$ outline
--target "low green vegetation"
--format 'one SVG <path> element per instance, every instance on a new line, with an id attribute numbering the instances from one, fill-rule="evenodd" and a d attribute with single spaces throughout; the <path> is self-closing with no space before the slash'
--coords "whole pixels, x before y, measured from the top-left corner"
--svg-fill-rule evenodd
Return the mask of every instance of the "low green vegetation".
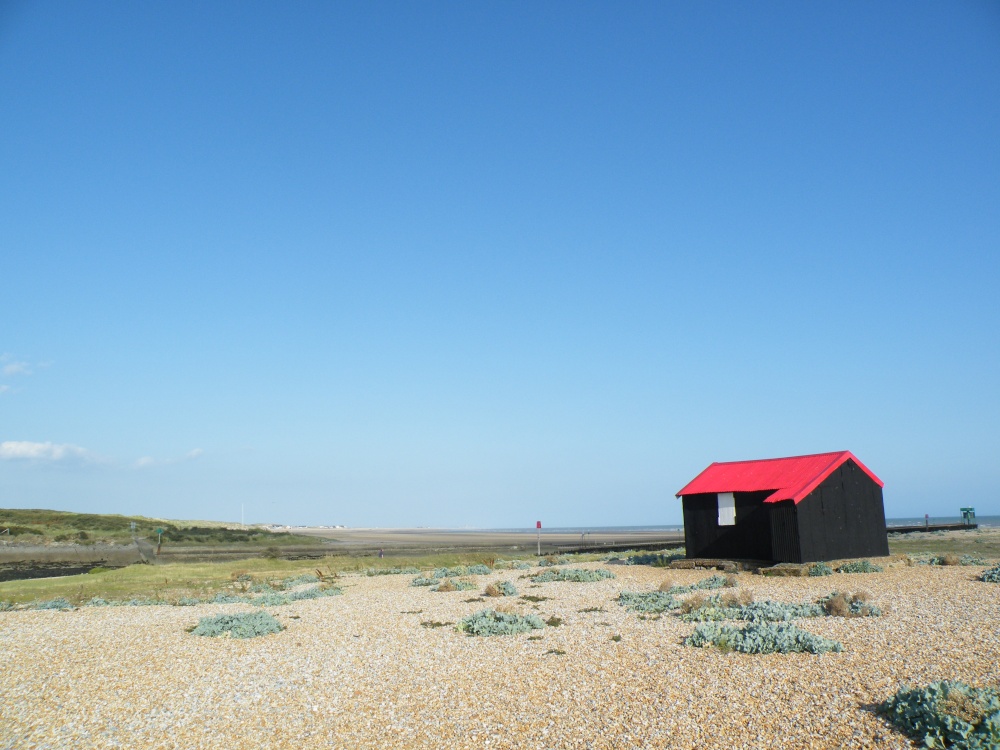
<path id="1" fill-rule="evenodd" d="M 227 614 L 201 618 L 198 624 L 190 630 L 193 635 L 211 637 L 225 636 L 237 639 L 244 639 L 264 636 L 269 634 L 281 632 L 284 628 L 275 617 L 266 612 L 259 611 L 249 613 Z"/>
<path id="2" fill-rule="evenodd" d="M 626 552 L 613 554 L 606 556 L 605 561 L 629 565 L 646 565 L 654 567 L 668 567 L 673 562 L 686 556 L 684 546 L 655 553 L 637 552 Z"/>
<path id="3" fill-rule="evenodd" d="M 9 602 L 11 608 L 22 608 L 34 602 L 63 598 L 76 606 L 90 605 L 94 599 L 103 600 L 110 606 L 137 605 L 147 603 L 186 605 L 211 602 L 221 595 L 233 602 L 266 604 L 271 600 L 280 604 L 318 596 L 314 593 L 289 590 L 286 585 L 319 588 L 323 596 L 336 595 L 341 590 L 337 584 L 337 573 L 324 564 L 325 571 L 318 571 L 315 561 L 299 562 L 254 558 L 233 563 L 175 563 L 160 565 L 135 565 L 103 572 L 50 578 L 0 582 L 0 600 Z M 340 558 L 327 558 L 335 565 Z M 266 598 L 255 597 L 258 593 Z"/>
<path id="4" fill-rule="evenodd" d="M 833 569 L 824 562 L 818 562 L 809 567 L 808 575 L 812 577 L 819 577 L 831 575 L 833 574 Z"/>
<path id="5" fill-rule="evenodd" d="M 500 612 L 490 609 L 484 609 L 465 617 L 456 625 L 456 629 L 471 636 L 483 636 L 510 635 L 528 632 L 532 630 L 544 629 L 547 625 L 535 614 L 522 615 Z"/>
<path id="6" fill-rule="evenodd" d="M 984 571 L 980 577 L 983 582 L 996 583 L 1000 583 L 1000 564 Z"/>
<path id="7" fill-rule="evenodd" d="M 484 595 L 490 597 L 506 597 L 517 596 L 518 592 L 514 584 L 509 581 L 499 581 L 499 582 L 488 584 L 484 591 Z"/>
<path id="8" fill-rule="evenodd" d="M 380 569 L 378 568 L 367 568 L 364 572 L 366 576 L 376 576 L 391 575 L 406 574 L 411 575 L 421 573 L 420 569 L 413 566 L 409 566 L 405 567 L 393 567 Z"/>
<path id="9" fill-rule="evenodd" d="M 831 651 L 838 652 L 842 650 L 842 645 L 838 642 L 812 634 L 788 623 L 752 622 L 742 628 L 715 622 L 698 624 L 691 636 L 684 640 L 685 645 L 697 647 L 713 646 L 722 650 L 753 654 L 806 652 L 817 654 Z"/>
<path id="10" fill-rule="evenodd" d="M 631 611 L 642 613 L 659 613 L 679 609 L 680 603 L 673 595 L 666 592 L 654 591 L 652 592 L 620 592 L 618 599 L 618 604 Z"/>
<path id="11" fill-rule="evenodd" d="M 981 528 L 980 529 L 949 532 L 942 534 L 919 532 L 889 535 L 889 547 L 891 553 L 919 556 L 969 555 L 975 557 L 995 560 L 1000 558 L 1000 529 Z"/>
<path id="12" fill-rule="evenodd" d="M 868 602 L 868 596 L 860 592 L 856 594 L 834 592 L 812 603 L 787 603 L 768 600 L 754 601 L 748 595 L 724 594 L 707 597 L 693 597 L 681 603 L 679 610 L 681 620 L 699 622 L 732 620 L 755 622 L 782 622 L 796 619 L 828 616 L 845 617 L 880 616 L 881 609 Z"/>
<path id="13" fill-rule="evenodd" d="M 467 591 L 477 589 L 476 584 L 468 581 L 458 580 L 449 578 L 442 581 L 436 586 L 430 589 L 433 591 L 442 592 Z"/>
<path id="14" fill-rule="evenodd" d="M 9 529 L 4 535 L 40 544 L 52 542 L 69 542 L 88 545 L 99 542 L 125 544 L 130 543 L 133 535 L 132 524 L 136 524 L 134 534 L 155 541 L 159 538 L 156 531 L 162 529 L 162 543 L 189 546 L 219 546 L 246 545 L 257 547 L 280 545 L 321 545 L 323 540 L 315 537 L 278 533 L 256 527 L 234 528 L 230 525 L 200 521 L 191 522 L 107 514 L 88 514 L 39 509 L 0 509 L 0 531 Z"/>
<path id="15" fill-rule="evenodd" d="M 839 573 L 875 573 L 884 571 L 881 566 L 874 564 L 867 560 L 857 560 L 844 563 L 835 570 Z"/>
<path id="16" fill-rule="evenodd" d="M 595 582 L 608 579 L 613 579 L 617 576 L 610 571 L 603 569 L 560 569 L 558 570 L 548 570 L 540 574 L 533 576 L 531 580 L 536 583 L 551 582 Z"/>
<path id="17" fill-rule="evenodd" d="M 915 741 L 928 748 L 954 748 L 958 750 L 994 750 L 1000 746 L 1000 693 L 994 689 L 975 688 L 959 681 L 939 681 L 920 688 L 903 688 L 881 706 L 882 713 L 895 725 Z"/>

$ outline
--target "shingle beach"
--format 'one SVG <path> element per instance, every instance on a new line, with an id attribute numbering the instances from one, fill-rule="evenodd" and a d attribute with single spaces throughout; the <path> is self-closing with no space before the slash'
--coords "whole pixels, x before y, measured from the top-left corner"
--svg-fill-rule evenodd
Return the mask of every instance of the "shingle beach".
<path id="1" fill-rule="evenodd" d="M 804 630 L 842 642 L 843 653 L 750 655 L 687 647 L 680 642 L 695 626 L 671 615 L 646 620 L 616 604 L 620 591 L 652 591 L 666 578 L 676 584 L 694 583 L 712 572 L 584 564 L 611 569 L 618 578 L 592 583 L 532 583 L 513 570 L 472 577 L 479 590 L 439 593 L 409 585 L 413 575 L 341 577 L 342 595 L 268 608 L 286 627 L 283 632 L 249 640 L 198 637 L 187 632 L 202 616 L 254 610 L 249 604 L 83 608 L 70 611 L 0 611 L 0 748 L 824 748 L 909 748 L 911 744 L 872 710 L 903 685 L 957 678 L 976 686 L 1000 685 L 1000 585 L 976 581 L 982 567 L 896 566 L 881 573 L 776 579 L 741 572 L 737 583 L 760 601 L 807 602 L 836 590 L 864 591 L 888 613 L 881 617 L 815 618 L 797 621 Z M 426 627 L 420 623 L 453 623 L 482 608 L 501 603 L 519 612 L 562 618 L 562 625 L 515 636 L 469 637 L 450 626 Z M 522 594 L 550 597 L 535 604 L 514 598 L 471 603 L 489 582 L 511 580 Z"/>

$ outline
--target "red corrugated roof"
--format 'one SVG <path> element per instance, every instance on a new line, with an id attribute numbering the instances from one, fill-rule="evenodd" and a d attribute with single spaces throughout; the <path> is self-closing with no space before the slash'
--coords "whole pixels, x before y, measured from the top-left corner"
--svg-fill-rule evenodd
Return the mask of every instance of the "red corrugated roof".
<path id="1" fill-rule="evenodd" d="M 773 490 L 773 494 L 766 498 L 765 502 L 772 503 L 790 499 L 797 503 L 803 499 L 830 474 L 849 459 L 854 461 L 868 476 L 880 486 L 884 486 L 883 482 L 849 451 L 835 452 L 782 458 L 729 462 L 717 462 L 710 465 L 675 495 L 679 496 L 703 493 L 743 492 Z"/>

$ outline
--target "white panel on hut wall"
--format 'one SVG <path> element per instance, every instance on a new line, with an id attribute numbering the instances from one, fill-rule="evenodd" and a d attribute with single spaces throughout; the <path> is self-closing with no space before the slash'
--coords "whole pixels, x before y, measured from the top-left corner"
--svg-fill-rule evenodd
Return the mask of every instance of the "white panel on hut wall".
<path id="1" fill-rule="evenodd" d="M 733 492 L 727 493 L 718 493 L 718 526 L 728 526 L 735 525 L 736 521 L 735 499 Z"/>

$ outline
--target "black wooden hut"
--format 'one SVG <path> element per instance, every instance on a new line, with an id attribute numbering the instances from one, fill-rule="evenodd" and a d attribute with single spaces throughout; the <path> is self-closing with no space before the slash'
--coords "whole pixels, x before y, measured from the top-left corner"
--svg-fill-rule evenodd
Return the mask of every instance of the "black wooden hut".
<path id="1" fill-rule="evenodd" d="M 686 551 L 688 558 L 748 559 L 800 563 L 825 560 L 888 555 L 888 549 L 881 480 L 848 451 L 802 456 L 712 464 L 677 493 L 683 504 Z"/>

